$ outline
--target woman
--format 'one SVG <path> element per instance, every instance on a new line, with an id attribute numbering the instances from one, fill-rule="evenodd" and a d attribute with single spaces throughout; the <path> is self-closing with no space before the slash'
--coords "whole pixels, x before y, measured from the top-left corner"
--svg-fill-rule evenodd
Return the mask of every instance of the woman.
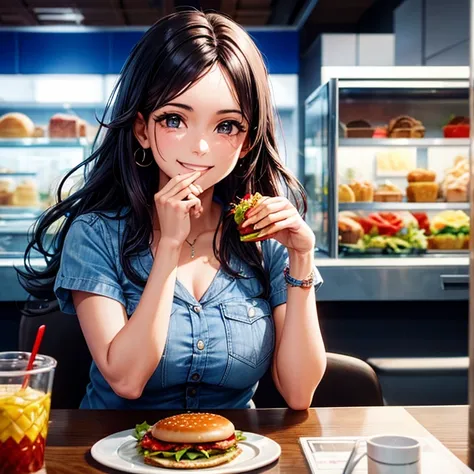
<path id="1" fill-rule="evenodd" d="M 277 152 L 268 77 L 261 55 L 245 31 L 223 15 L 188 11 L 164 17 L 145 33 L 127 60 L 105 112 L 111 111 L 103 138 L 91 157 L 80 165 L 86 169 L 84 186 L 41 215 L 24 259 L 26 264 L 33 248 L 43 253 L 49 265 L 41 272 L 28 265 L 22 275 L 24 286 L 34 295 L 44 297 L 56 295 L 64 312 L 77 315 L 93 359 L 89 384 L 81 408 L 206 409 L 251 407 L 258 381 L 272 363 L 274 383 L 292 409 L 307 409 L 325 369 L 326 359 L 317 316 L 314 292 L 307 288 L 321 284 L 319 273 L 313 269 L 314 235 L 286 194 L 303 214 L 306 204 L 302 187 L 282 165 Z M 248 216 L 244 225 L 254 224 L 268 240 L 260 243 L 241 242 L 228 205 L 248 193 L 260 192 L 264 197 Z M 63 221 L 50 249 L 44 243 L 47 229 Z"/>

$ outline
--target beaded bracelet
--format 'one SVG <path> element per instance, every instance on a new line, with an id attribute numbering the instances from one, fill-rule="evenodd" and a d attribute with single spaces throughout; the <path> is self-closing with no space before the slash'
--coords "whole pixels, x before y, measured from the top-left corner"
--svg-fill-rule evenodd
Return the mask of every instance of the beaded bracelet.
<path id="1" fill-rule="evenodd" d="M 293 277 L 289 274 L 289 266 L 285 266 L 284 273 L 285 279 L 287 283 L 288 284 L 293 287 L 298 287 L 307 289 L 312 287 L 313 286 L 314 278 L 314 270 L 312 270 L 308 277 L 302 280 L 299 280 Z"/>

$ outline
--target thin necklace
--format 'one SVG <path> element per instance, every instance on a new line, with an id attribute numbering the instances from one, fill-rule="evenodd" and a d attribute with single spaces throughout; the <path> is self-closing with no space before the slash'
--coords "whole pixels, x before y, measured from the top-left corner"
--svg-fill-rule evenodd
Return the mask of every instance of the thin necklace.
<path id="1" fill-rule="evenodd" d="M 195 248 L 194 246 L 196 242 L 199 235 L 192 241 L 192 243 L 185 239 L 185 241 L 191 248 L 191 259 L 194 259 L 195 257 Z"/>
<path id="2" fill-rule="evenodd" d="M 210 230 L 205 230 L 196 236 L 196 238 L 191 242 L 187 239 L 185 239 L 185 241 L 191 248 L 191 259 L 194 259 L 195 257 L 195 244 L 198 238 L 205 233 L 209 231 Z"/>

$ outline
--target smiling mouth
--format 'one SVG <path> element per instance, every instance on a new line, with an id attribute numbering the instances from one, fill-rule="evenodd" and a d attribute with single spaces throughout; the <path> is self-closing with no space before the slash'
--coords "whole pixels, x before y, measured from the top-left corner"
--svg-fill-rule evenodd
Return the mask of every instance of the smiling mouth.
<path id="1" fill-rule="evenodd" d="M 190 164 L 181 162 L 177 160 L 180 165 L 185 168 L 191 171 L 200 171 L 202 172 L 207 171 L 212 168 L 214 167 L 212 166 L 205 166 Z"/>

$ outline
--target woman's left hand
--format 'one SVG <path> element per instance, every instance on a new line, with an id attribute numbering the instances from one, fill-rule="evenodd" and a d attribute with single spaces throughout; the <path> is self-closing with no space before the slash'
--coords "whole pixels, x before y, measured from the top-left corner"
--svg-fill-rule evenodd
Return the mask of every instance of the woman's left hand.
<path id="1" fill-rule="evenodd" d="M 313 232 L 289 200 L 283 197 L 264 197 L 257 205 L 248 212 L 246 220 L 242 223 L 242 227 L 246 227 L 253 224 L 256 231 L 261 230 L 259 236 L 259 240 L 263 237 L 272 237 L 290 250 L 300 253 L 313 252 L 315 243 L 315 237 Z"/>

